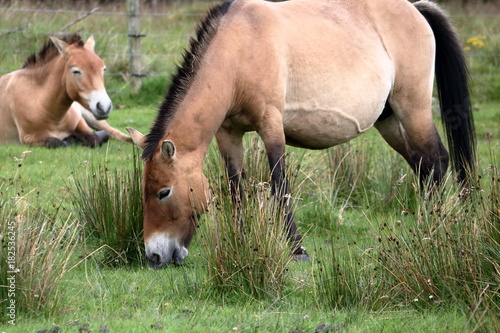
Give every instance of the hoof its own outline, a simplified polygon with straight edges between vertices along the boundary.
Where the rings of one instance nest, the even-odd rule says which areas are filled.
[[[63,141],[66,145],[67,146],[71,145],[78,141],[77,137],[72,135],[73,136],[66,137]]]
[[[302,262],[309,262],[310,260],[310,259],[307,253],[306,254],[296,255],[294,255],[293,261]]]
[[[54,148],[64,147],[68,147],[69,145],[69,143],[64,140],[64,141],[54,137],[48,137],[41,141],[43,146],[53,149]]]
[[[96,131],[91,133],[91,134],[84,138],[83,143],[84,141],[84,145],[89,146],[92,148],[99,147],[104,143],[108,141],[110,137],[107,131]]]
[[[306,262],[310,261],[309,255],[307,253],[304,247],[301,246],[295,250],[293,254],[294,258],[292,259],[295,261],[302,262]]]
[[[109,132],[101,130],[103,131],[95,131],[95,133],[98,137],[100,141],[100,144],[107,142],[110,138]]]

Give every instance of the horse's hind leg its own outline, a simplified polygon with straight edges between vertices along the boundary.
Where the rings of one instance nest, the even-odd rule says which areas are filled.
[[[21,142],[33,147],[34,146],[42,146],[48,148],[52,148],[67,147],[68,143],[58,138],[52,136],[48,133],[38,133],[34,135],[27,134],[21,130],[20,134]]]
[[[439,183],[444,175],[448,166],[449,156],[439,136],[432,119],[429,102],[428,110],[408,115],[409,111],[404,113],[404,121],[400,121],[398,114],[402,114],[403,112],[400,108],[396,114],[388,103],[384,112],[386,115],[385,119],[376,122],[375,126],[380,133],[390,146],[403,156],[412,168],[420,177],[422,183],[426,182],[431,175],[434,182]]]

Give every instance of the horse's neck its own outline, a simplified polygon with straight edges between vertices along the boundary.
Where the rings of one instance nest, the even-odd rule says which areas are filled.
[[[39,68],[31,69],[26,72],[26,75],[30,77],[31,84],[35,85],[33,91],[35,91],[37,95],[37,102],[52,114],[59,116],[59,114],[67,111],[71,105],[72,101],[67,94],[65,86],[63,84],[64,80],[62,79],[65,69],[65,60],[60,56]]]
[[[203,73],[199,73],[185,97],[179,104],[178,110],[173,117],[168,127],[166,138],[171,140],[179,147],[185,151],[190,152],[198,151],[203,157],[205,155],[209,145],[223,122],[232,106],[234,99],[232,94],[234,90],[228,87],[232,84],[230,78],[221,73],[209,73],[206,71]],[[223,82],[222,87],[216,82]]]

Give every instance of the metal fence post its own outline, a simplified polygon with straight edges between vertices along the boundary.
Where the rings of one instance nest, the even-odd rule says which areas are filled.
[[[140,38],[146,36],[140,33],[140,0],[127,0],[128,31],[129,49],[128,51],[129,55],[129,70],[130,80],[129,82],[132,92],[137,92],[140,90],[142,83],[142,77],[146,75],[142,73],[141,53],[140,46]]]

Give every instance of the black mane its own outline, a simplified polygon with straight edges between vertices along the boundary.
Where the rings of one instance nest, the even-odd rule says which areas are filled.
[[[146,138],[146,144],[141,157],[146,160],[151,159],[160,141],[165,135],[168,124],[177,109],[179,104],[184,98],[192,83],[201,63],[201,60],[217,31],[221,19],[227,12],[233,0],[229,0],[212,8],[199,25],[196,31],[196,36],[190,39],[189,50],[185,50],[183,57],[182,65],[177,67],[177,72],[172,78],[171,85],[165,98],[159,109],[156,120]]]
[[[28,57],[21,68],[34,68],[42,66],[46,64],[60,54],[57,48],[50,39],[49,39],[39,52]],[[76,44],[80,47],[84,47],[84,43],[79,34],[73,33],[74,34],[69,34],[62,37],[61,40],[70,45],[72,44]]]

